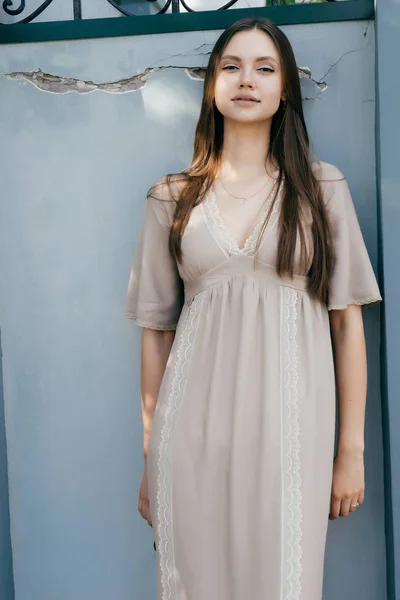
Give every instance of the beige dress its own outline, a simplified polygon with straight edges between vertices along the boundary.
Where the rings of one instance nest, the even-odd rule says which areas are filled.
[[[280,194],[263,237],[255,267],[252,259],[262,220],[242,248],[232,239],[223,221],[213,191],[193,211],[183,237],[183,264],[177,267],[168,252],[168,235],[175,205],[150,198],[130,277],[126,315],[142,326],[162,330],[177,329],[160,390],[149,443],[148,466],[150,502],[158,560],[158,600],[321,600],[325,546],[330,502],[335,423],[335,383],[328,310],[344,308],[349,304],[375,303],[381,299],[347,184],[334,166],[324,163],[314,167],[322,183],[323,192],[334,236],[337,256],[329,307],[311,299],[307,291],[307,278],[299,272],[292,280],[276,275],[277,225],[281,200]]]

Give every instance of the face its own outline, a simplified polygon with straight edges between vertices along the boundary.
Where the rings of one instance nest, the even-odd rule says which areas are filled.
[[[225,48],[217,72],[215,91],[215,102],[218,109],[225,118],[244,123],[264,122],[270,120],[278,110],[281,100],[285,100],[283,89],[279,54],[270,36],[263,31],[256,29],[240,32],[234,35]]]

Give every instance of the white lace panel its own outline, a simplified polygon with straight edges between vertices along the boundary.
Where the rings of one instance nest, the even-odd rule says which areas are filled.
[[[172,528],[172,489],[170,445],[173,438],[173,430],[184,400],[187,375],[192,353],[193,343],[201,309],[204,293],[199,293],[193,300],[188,310],[179,341],[169,396],[167,402],[164,425],[163,423],[158,451],[157,472],[157,501],[158,535],[159,539],[158,546],[161,576],[162,600],[172,600],[177,598],[174,557],[174,544]]]
[[[299,410],[298,364],[297,327],[298,292],[294,289],[281,286],[281,398],[282,416],[282,565],[281,600],[301,600],[302,547],[301,543],[302,535],[302,509],[300,439]]]
[[[262,217],[255,226],[252,233],[247,239],[244,246],[240,248],[236,240],[230,234],[221,216],[214,191],[211,187],[203,203],[202,202],[207,225],[218,244],[222,249],[226,248],[228,253],[232,255],[252,255],[255,251],[257,242],[264,222],[267,216],[272,200],[268,201],[265,206]],[[267,228],[268,229],[272,226],[276,219],[274,217],[278,210],[278,198],[274,204]],[[267,235],[265,230],[264,235]]]

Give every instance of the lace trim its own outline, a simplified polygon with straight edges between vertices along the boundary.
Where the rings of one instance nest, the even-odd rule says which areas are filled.
[[[298,292],[291,288],[283,287],[285,313],[286,312],[284,323],[285,328],[284,335],[285,350],[284,355],[284,368],[283,375],[285,379],[284,392],[284,405],[285,417],[284,421],[286,448],[286,465],[284,469],[284,525],[287,529],[284,533],[284,542],[287,534],[287,548],[284,544],[285,561],[283,567],[286,574],[286,584],[282,581],[285,591],[282,597],[288,600],[300,600],[301,595],[302,551],[301,541],[302,537],[302,509],[300,444],[298,368],[297,321],[297,310]],[[286,512],[288,511],[288,519],[285,524]]]
[[[328,310],[342,310],[346,309],[349,305],[364,305],[376,303],[382,301],[382,298],[380,294],[378,294],[358,300],[353,300],[355,301],[349,300],[346,304],[338,305],[328,305]]]
[[[146,328],[162,331],[169,331],[176,330],[177,326],[177,323],[168,324],[162,325],[144,321],[138,318],[136,314],[131,312],[126,312],[125,317],[134,321],[137,325],[141,327]]]
[[[230,234],[222,218],[216,199],[215,193],[211,187],[203,204],[214,235],[220,245],[225,243],[228,247],[228,252],[231,254],[249,256],[255,252],[256,244],[261,231],[262,226],[267,216],[272,200],[267,202],[261,218],[255,226],[251,235],[246,240],[244,245],[241,249],[236,241]],[[271,216],[277,212],[278,201],[275,201]],[[275,187],[274,185],[271,195]]]
[[[188,365],[190,361],[194,334],[197,325],[200,308],[204,295],[200,294],[194,298],[190,307],[183,330],[180,336],[170,394],[168,398],[164,423],[162,428],[158,452],[157,502],[158,532],[159,541],[157,547],[159,554],[161,577],[162,600],[169,600],[177,595],[176,589],[172,524],[172,510],[171,499],[172,495],[171,462],[169,451],[175,419],[183,401]]]

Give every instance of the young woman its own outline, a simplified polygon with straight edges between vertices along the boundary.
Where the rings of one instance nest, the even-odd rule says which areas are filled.
[[[139,512],[154,528],[158,562],[158,600],[321,600],[324,554],[328,519],[348,515],[364,502],[364,420],[366,393],[366,356],[361,305],[381,300],[345,177],[332,164],[311,162],[297,67],[290,43],[280,30],[266,19],[245,19],[234,24],[219,37],[209,61],[191,165],[181,174],[162,178],[148,193],[146,215],[131,271],[126,314],[142,326],[142,401],[144,428],[144,470],[139,499]],[[336,386],[339,398],[340,424],[336,457],[334,451]]]

